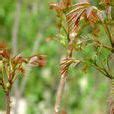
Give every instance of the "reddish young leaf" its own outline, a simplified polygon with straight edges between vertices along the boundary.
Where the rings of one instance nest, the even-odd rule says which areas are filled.
[[[70,6],[72,4],[72,0],[62,0],[66,8]]]
[[[81,18],[81,16],[82,18],[85,13],[87,8],[91,6],[90,5],[89,3],[79,3],[74,5],[71,6],[71,8],[70,6],[66,12],[66,16],[69,29],[70,32],[73,32],[77,30],[79,23],[79,22]]]
[[[40,55],[40,56],[35,55],[35,56],[30,57],[29,61],[29,65],[30,64],[34,66],[38,66],[41,67],[45,66],[46,62],[45,57],[44,55]]]
[[[59,4],[61,3],[50,3],[50,9],[56,10],[57,12],[62,10],[64,8]]]
[[[22,65],[18,67],[20,68],[16,69],[21,73],[25,73],[25,70]]]
[[[111,1],[109,0],[105,0],[103,1],[107,4],[110,4]]]
[[[72,0],[62,0],[62,1],[55,3],[50,3],[50,9],[53,9],[57,11],[58,13],[58,11],[62,11],[67,8],[71,5]]]
[[[41,55],[39,57],[39,62],[38,60],[39,66],[40,67],[44,67],[46,63],[46,59],[45,56]]]
[[[27,63],[27,59],[24,58],[20,55],[18,55],[14,57],[13,60],[14,64]]]
[[[110,5],[111,1],[112,0],[100,0],[100,4]]]
[[[7,47],[6,43],[4,42],[0,42],[0,49],[6,49]]]
[[[99,20],[98,15],[95,13],[97,12],[91,11],[88,17],[87,18],[91,25],[92,26]]]
[[[111,6],[108,5],[106,8],[106,13],[109,20],[111,20],[112,19],[111,14],[112,10]]]
[[[10,54],[8,50],[4,49],[3,49],[1,50],[0,51],[0,55],[4,58],[9,59],[10,58]]]
[[[103,11],[98,11],[97,14],[98,17],[101,22],[104,22],[104,18],[102,12]]]
[[[60,114],[66,114],[68,113],[64,110],[62,110]]]
[[[93,10],[93,9],[94,8],[90,7],[86,9],[86,12],[87,18],[90,16]]]
[[[8,79],[8,81],[12,83],[12,79],[15,74],[15,72],[9,72]]]

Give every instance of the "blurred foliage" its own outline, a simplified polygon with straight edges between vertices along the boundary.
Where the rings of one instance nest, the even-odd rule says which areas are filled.
[[[45,54],[47,59],[47,63],[45,67],[41,69],[42,68],[36,68],[32,69],[28,77],[26,88],[25,88],[23,97],[27,100],[28,109],[27,114],[52,114],[54,105],[57,87],[59,80],[60,76],[59,71],[59,66],[60,58],[65,55],[66,52],[64,44],[66,43],[66,38],[62,36],[63,40],[60,41],[59,38],[56,38],[57,31],[56,26],[56,14],[52,12],[49,8],[49,2],[54,2],[51,0],[22,0],[21,13],[19,25],[18,38],[18,52],[24,54],[22,55],[28,56],[32,55],[34,45],[38,40],[37,48],[35,54]],[[69,75],[64,94],[62,106],[63,110],[65,110],[70,114],[104,114],[106,113],[108,90],[109,85],[108,82],[104,76],[100,76],[102,75],[92,67],[87,69],[87,71],[83,69],[78,69],[72,66],[69,71]],[[0,41],[8,45],[9,48],[11,48],[12,36],[12,28],[14,23],[17,0],[3,0],[0,4]],[[90,44],[90,46],[86,47],[85,52],[83,55],[85,57],[92,56],[96,55],[94,54]],[[103,42],[107,43],[106,39],[106,35],[102,27],[100,27],[102,31],[99,36]],[[1,100],[0,105],[0,109],[3,110],[4,108],[4,103],[2,90],[0,90],[0,98]],[[83,30],[82,37],[84,33],[89,38],[91,38],[90,31],[91,33],[91,27],[89,31]],[[102,59],[104,59],[108,53],[106,50],[101,56]],[[97,0],[92,1],[93,4],[98,5],[99,1]],[[74,56],[80,57],[79,53]],[[24,81],[21,78],[20,81]]]

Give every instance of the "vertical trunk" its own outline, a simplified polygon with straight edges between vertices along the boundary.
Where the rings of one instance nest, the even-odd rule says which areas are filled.
[[[10,93],[8,91],[6,94],[6,114],[10,114]]]

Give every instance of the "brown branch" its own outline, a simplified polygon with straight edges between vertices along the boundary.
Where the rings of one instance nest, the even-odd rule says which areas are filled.
[[[58,90],[57,90],[56,102],[55,101],[54,114],[59,114],[60,111],[60,105],[61,105],[62,97],[64,92],[64,87],[65,87],[66,80],[68,75],[68,69],[69,69],[70,64],[68,66],[65,64],[65,67],[62,67],[61,70],[62,73],[61,73],[60,83],[59,83]],[[73,47],[71,46],[72,44],[71,43],[72,41],[69,42],[69,46],[68,46],[68,52],[67,52],[67,56],[65,60],[66,60],[67,63],[67,60],[69,60],[69,58],[71,58],[72,57]],[[67,66],[67,69],[66,66]],[[65,71],[64,70],[65,70]],[[64,71],[64,72],[63,71]]]
[[[61,104],[62,98],[64,91],[64,89],[66,81],[68,75],[68,71],[69,67],[71,64],[65,64],[61,69],[61,74],[60,81],[57,92],[56,100],[54,110],[54,114],[59,114],[60,110],[60,106]],[[76,37],[78,37],[78,33],[77,35],[72,37],[72,35],[71,37],[69,32],[67,34],[69,40],[68,44],[68,48],[67,53],[66,60],[69,60],[72,56],[73,50],[73,46],[72,45]],[[80,2],[89,2],[89,0],[87,0],[81,1],[83,0],[79,1]],[[78,32],[79,34],[80,30],[80,28]],[[69,31],[69,27],[68,30]]]
[[[54,114],[59,114],[60,110],[60,106],[62,98],[64,92],[64,88],[67,76],[67,72],[65,73],[63,73],[65,74],[61,76],[60,82],[58,88],[56,100],[54,111]]]
[[[6,93],[6,114],[10,114],[10,108],[11,110],[10,103],[10,95],[9,91],[7,92]]]

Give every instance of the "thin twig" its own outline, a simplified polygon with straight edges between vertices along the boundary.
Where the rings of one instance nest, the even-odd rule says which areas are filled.
[[[101,46],[111,51],[114,51],[114,48],[103,44],[97,40],[94,40],[96,45],[100,47]]]
[[[61,101],[62,99],[63,94],[64,90],[65,83],[67,78],[67,73],[68,72],[64,73],[63,77],[62,75],[60,81],[58,88],[56,100],[54,112],[54,114],[59,114]]]
[[[106,70],[96,64],[93,63],[93,66],[103,74],[105,74],[103,75],[111,79],[112,77]]]
[[[113,47],[112,36],[109,29],[108,25],[104,23],[103,25],[108,36],[112,47]]]
[[[54,110],[54,114],[59,114],[60,110],[60,106],[61,104],[62,98],[64,91],[64,89],[67,77],[68,73],[68,70],[70,65],[69,64],[65,70],[67,70],[62,73],[61,74],[60,82],[58,87],[56,99]],[[66,60],[67,60],[67,58],[71,58],[72,57],[72,53],[73,49],[71,48],[68,49]],[[64,68],[63,70],[64,66],[61,70],[61,71],[64,70]],[[70,47],[70,45],[68,46]],[[69,42],[69,44],[70,44],[70,43]]]

